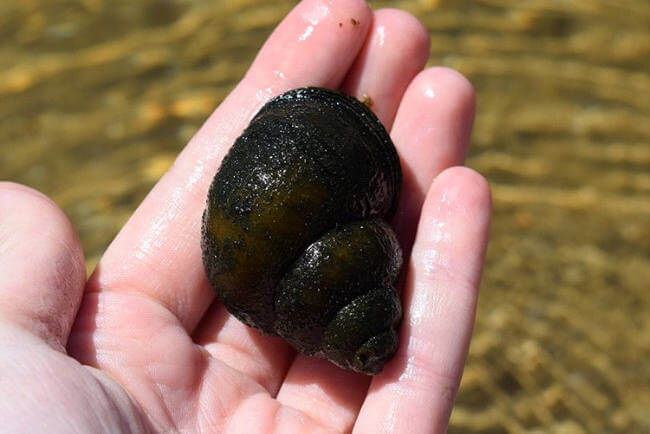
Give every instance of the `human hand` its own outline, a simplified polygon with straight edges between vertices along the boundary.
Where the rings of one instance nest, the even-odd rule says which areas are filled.
[[[0,346],[0,420],[7,431],[88,432],[108,431],[269,432],[442,432],[446,427],[469,344],[489,225],[490,203],[488,186],[480,175],[459,166],[466,156],[474,109],[473,88],[458,73],[439,67],[420,72],[428,55],[428,34],[413,17],[395,10],[370,11],[361,0],[336,1],[306,0],[295,8],[268,39],[245,78],[206,122],[111,244],[84,289],[85,272],[79,239],[61,211],[49,199],[24,187],[8,183],[0,184]],[[372,98],[375,113],[389,130],[400,155],[404,177],[400,208],[393,223],[405,253],[405,277],[402,293],[404,312],[398,352],[374,378],[342,370],[323,360],[298,355],[280,339],[262,335],[236,321],[215,298],[203,271],[200,247],[200,224],[208,186],[224,154],[259,108],[271,97],[302,85],[338,88],[361,99],[364,93]]]

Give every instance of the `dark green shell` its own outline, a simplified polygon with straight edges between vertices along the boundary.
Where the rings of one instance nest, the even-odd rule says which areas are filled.
[[[396,328],[401,317],[401,306],[394,285],[402,263],[401,250],[393,232],[386,222],[395,212],[401,187],[401,171],[398,156],[386,131],[374,114],[356,99],[334,91],[317,88],[303,88],[290,91],[268,102],[257,114],[224,159],[210,187],[202,234],[203,261],[209,281],[228,310],[246,324],[267,333],[280,335],[302,353],[326,358],[342,367],[369,374],[380,372],[384,363],[397,349]]]

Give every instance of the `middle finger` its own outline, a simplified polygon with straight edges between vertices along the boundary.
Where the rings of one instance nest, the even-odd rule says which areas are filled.
[[[381,10],[376,12],[371,30],[365,45],[345,80],[343,88],[348,93],[362,100],[364,93],[373,100],[372,108],[386,127],[390,129],[402,96],[411,81],[425,65],[429,50],[429,38],[426,30],[414,16],[398,10]],[[298,354],[291,366],[279,392],[277,398],[281,403],[301,410],[313,418],[341,432],[347,432],[351,429],[366,392],[370,380],[368,376],[342,370],[331,363]],[[399,144],[395,142],[400,153]]]

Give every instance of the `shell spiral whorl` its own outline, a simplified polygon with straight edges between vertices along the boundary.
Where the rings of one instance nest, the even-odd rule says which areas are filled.
[[[386,222],[395,212],[401,187],[401,169],[396,151],[385,129],[369,109],[355,99],[335,91],[318,88],[303,88],[290,91],[271,100],[259,111],[225,157],[211,185],[203,218],[202,238],[203,260],[209,281],[228,310],[246,324],[267,333],[280,335],[304,354],[327,358],[339,366],[368,374],[378,373],[397,347],[396,329],[401,317],[401,306],[394,285],[402,264],[401,250],[393,231]]]

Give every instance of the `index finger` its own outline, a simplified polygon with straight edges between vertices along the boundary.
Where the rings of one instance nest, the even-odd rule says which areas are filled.
[[[106,251],[88,285],[87,291],[131,291],[150,297],[173,313],[188,331],[192,331],[215,296],[205,279],[199,246],[201,219],[208,187],[221,159],[255,113],[267,100],[291,88],[313,85],[336,88],[340,84],[362,45],[371,21],[370,8],[361,0],[337,1],[335,6],[321,0],[307,0],[297,5],[277,28],[263,47],[244,79],[209,118],[179,156],[173,166],[148,195]]]

